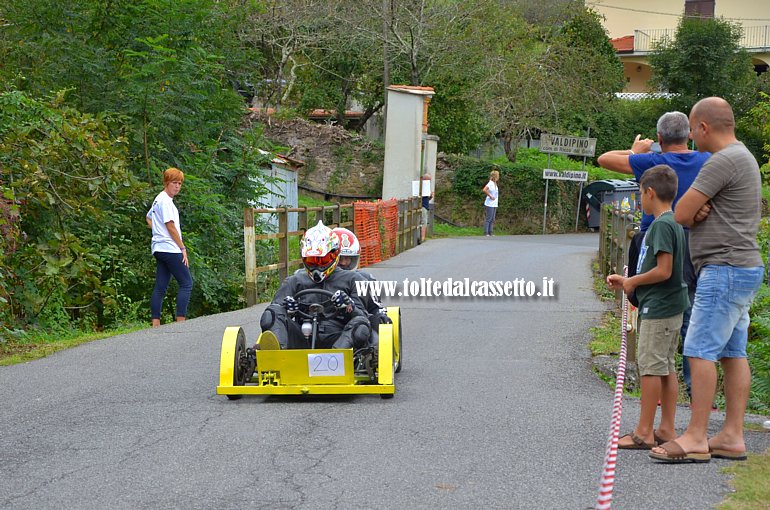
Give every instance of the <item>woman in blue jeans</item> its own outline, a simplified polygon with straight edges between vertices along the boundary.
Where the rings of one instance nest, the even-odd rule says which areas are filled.
[[[497,183],[499,179],[499,170],[494,170],[490,172],[489,181],[482,190],[486,196],[484,204],[485,208],[484,236],[492,236],[492,231],[498,205],[498,195],[499,193]]]
[[[179,286],[176,302],[176,322],[185,320],[193,282],[190,272],[187,250],[183,243],[178,210],[172,200],[180,192],[184,177],[183,172],[175,168],[168,168],[163,175],[164,189],[158,194],[146,216],[147,226],[152,229],[152,253],[156,260],[156,281],[151,300],[152,327],[160,327],[160,321],[162,304],[171,276],[175,278]]]

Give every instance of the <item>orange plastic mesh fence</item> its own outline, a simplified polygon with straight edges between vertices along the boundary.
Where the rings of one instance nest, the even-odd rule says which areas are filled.
[[[379,202],[354,202],[354,219],[355,233],[359,241],[360,249],[359,267],[364,267],[381,261],[381,243],[379,227],[378,212]]]
[[[381,221],[382,231],[382,241],[383,257],[387,259],[396,255],[398,228],[399,217],[398,210],[398,201],[395,198],[379,202],[379,216]]]

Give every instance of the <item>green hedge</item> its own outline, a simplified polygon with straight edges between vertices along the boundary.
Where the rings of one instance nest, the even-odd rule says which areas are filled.
[[[500,200],[495,224],[496,232],[512,234],[538,234],[543,232],[545,181],[542,177],[543,169],[549,167],[558,170],[583,170],[582,161],[561,156],[552,156],[549,164],[547,155],[532,149],[523,149],[518,152],[516,164],[503,159],[491,162],[463,156],[449,156],[444,160],[449,167],[439,176],[436,193],[436,215],[461,226],[482,226],[484,219],[484,194],[482,190],[488,181],[489,173],[496,168],[500,171]],[[547,233],[573,232],[575,228],[575,220],[579,189],[579,182],[551,180],[548,187],[548,206],[546,228]],[[586,165],[590,180],[613,178],[628,178],[628,176]],[[585,212],[581,206],[579,224],[580,229],[586,228]]]

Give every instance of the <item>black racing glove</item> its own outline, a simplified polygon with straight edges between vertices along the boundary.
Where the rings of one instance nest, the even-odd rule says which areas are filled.
[[[380,325],[381,324],[392,324],[393,322],[391,318],[387,315],[387,313],[386,309],[382,308],[379,311],[378,317]]]
[[[351,298],[345,292],[341,290],[337,290],[332,296],[331,300],[335,306],[339,309],[347,309],[352,307],[353,303]]]
[[[283,305],[289,315],[295,314],[299,309],[299,305],[295,298],[291,296],[286,296],[283,301]]]

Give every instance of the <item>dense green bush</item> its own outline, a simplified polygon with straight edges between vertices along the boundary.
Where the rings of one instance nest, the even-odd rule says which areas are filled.
[[[597,128],[591,132],[591,137],[597,138],[596,157],[607,151],[630,148],[637,134],[641,134],[643,138],[657,139],[656,132],[656,126],[659,116],[674,109],[667,99],[646,99],[637,101],[627,100],[614,100],[608,103],[606,109],[598,114]]]
[[[242,210],[265,191],[258,173],[267,158],[256,149],[270,149],[259,129],[241,129],[246,108],[233,84],[258,81],[254,67],[262,59],[259,50],[238,36],[245,17],[261,8],[250,4],[234,10],[229,3],[200,0],[177,2],[106,3],[90,0],[72,3],[32,0],[8,4],[2,15],[7,21],[0,43],[3,64],[0,68],[0,152],[4,200],[0,220],[4,244],[15,247],[0,254],[0,298],[11,304],[0,311],[2,325],[11,328],[46,327],[110,327],[125,322],[148,319],[155,264],[150,254],[150,232],[143,219],[155,195],[161,190],[162,171],[173,165],[186,173],[186,183],[176,202],[180,211],[183,233],[190,255],[194,284],[189,316],[232,309],[241,303],[243,270],[242,247]],[[173,298],[165,301],[164,314],[173,316]],[[49,100],[44,98],[58,89],[66,91]]]
[[[2,235],[0,295],[0,326],[10,329],[36,327],[53,330],[77,327],[101,329],[147,318],[154,277],[154,262],[149,251],[151,235],[145,224],[145,213],[161,187],[140,182],[130,168],[127,138],[120,136],[118,115],[88,115],[66,105],[63,93],[46,100],[37,100],[19,91],[0,93],[0,192],[4,196],[0,226]],[[190,254],[194,286],[189,312],[193,316],[233,309],[242,303],[243,261],[242,222],[243,208],[266,191],[258,172],[269,157],[256,149],[267,146],[260,129],[227,135],[191,151],[182,151],[176,159],[186,175],[185,185],[176,202],[180,210],[184,238]],[[150,170],[151,178],[159,183],[165,166],[153,159]],[[166,299],[165,314],[173,316],[173,298]]]
[[[770,414],[770,288],[765,282],[752,304],[750,312],[751,320],[747,349],[752,372],[752,386],[750,398],[750,404],[752,408],[761,410]],[[764,218],[761,224],[758,239],[762,256],[767,265],[768,250],[770,250],[770,218]]]
[[[4,271],[0,278],[0,294],[11,306],[1,307],[0,322],[6,326],[35,323],[47,328],[65,327],[71,321],[104,322],[105,311],[120,305],[115,277],[120,268],[132,264],[133,236],[125,236],[131,230],[133,213],[141,208],[141,199],[147,189],[132,174],[126,165],[127,143],[124,137],[113,135],[107,125],[116,119],[104,115],[94,116],[82,113],[63,104],[63,93],[46,101],[34,100],[20,92],[0,93],[0,168],[4,195],[13,203],[18,215],[17,229],[4,238]],[[15,249],[7,250],[14,243]]]

